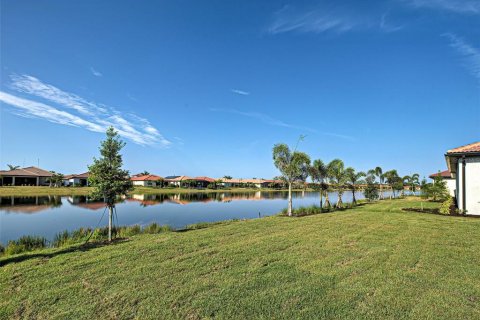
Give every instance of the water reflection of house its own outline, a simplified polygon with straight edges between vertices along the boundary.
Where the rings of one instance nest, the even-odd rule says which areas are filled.
[[[132,202],[138,202],[143,206],[150,206],[157,205],[163,202],[163,195],[157,195],[137,194],[133,194],[132,196],[126,199],[127,201]]]
[[[221,196],[221,201],[224,202],[229,202],[235,200],[261,200],[265,199],[261,191],[255,191],[257,192],[249,193],[222,193]]]
[[[29,185],[37,186],[48,185],[48,180],[53,174],[46,170],[36,167],[33,166],[29,167],[21,168],[13,170],[0,170],[0,185],[4,185],[6,186],[10,185],[15,186]]]
[[[60,196],[36,196],[18,197],[12,196],[10,197],[0,197],[0,209],[7,212],[26,213],[35,213],[49,209],[53,207],[58,207],[62,205]]]
[[[80,207],[86,209],[93,210],[97,210],[105,208],[105,203],[102,201],[95,201],[86,196],[71,196],[67,198],[67,200],[71,205]]]

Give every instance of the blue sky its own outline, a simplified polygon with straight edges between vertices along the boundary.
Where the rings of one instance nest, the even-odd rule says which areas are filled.
[[[125,167],[133,173],[145,170],[164,176],[172,174],[269,178],[277,174],[271,159],[271,147],[279,141],[294,145],[300,134],[307,136],[298,149],[326,161],[338,158],[361,171],[380,165],[385,170],[396,168],[403,175],[417,172],[424,176],[446,167],[443,156],[447,149],[480,140],[480,1],[463,0],[314,1],[59,1],[1,0],[0,168],[7,164],[34,165],[68,174],[82,172],[98,153],[98,146],[107,125],[115,125],[127,143],[124,153]]]

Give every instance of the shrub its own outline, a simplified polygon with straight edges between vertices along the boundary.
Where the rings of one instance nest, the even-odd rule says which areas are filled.
[[[442,214],[445,215],[449,215],[455,212],[455,208],[453,198],[450,196],[447,197],[447,198],[442,204],[439,211],[441,215]]]
[[[368,201],[373,201],[379,199],[379,195],[378,188],[375,184],[371,183],[368,183],[363,193],[366,199],[370,200]]]
[[[11,255],[43,248],[47,247],[47,242],[46,238],[38,236],[23,236],[17,240],[10,240],[7,245],[5,249],[5,255]]]
[[[5,248],[0,242],[0,256],[4,254],[5,250]]]

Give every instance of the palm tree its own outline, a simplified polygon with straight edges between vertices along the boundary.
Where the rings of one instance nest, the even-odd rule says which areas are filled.
[[[310,169],[310,175],[312,179],[314,182],[318,182],[320,185],[320,208],[323,208],[323,195],[325,191],[326,191],[328,186],[325,182],[328,176],[328,172],[327,167],[323,161],[319,159],[315,160],[314,160],[313,164]],[[326,193],[326,205],[330,206],[330,204],[328,200],[328,193]]]
[[[391,170],[386,172],[383,175],[387,184],[390,186],[393,194],[394,199],[395,197],[395,185],[402,181],[398,174],[396,170]]]
[[[404,182],[405,180],[410,189],[411,195],[414,195],[418,186],[420,186],[419,175],[418,173],[415,173],[410,176],[408,176],[408,175],[404,177]]]
[[[296,181],[301,180],[305,180],[308,176],[308,169],[310,165],[310,159],[308,155],[302,152],[295,151],[291,152],[289,148],[286,144],[275,144],[273,150],[273,157],[274,163],[288,184],[288,216],[292,216],[292,184]]]
[[[222,177],[224,178],[222,179],[232,179],[232,176],[226,175]]]
[[[145,170],[146,171],[141,172],[140,175],[150,175],[150,173],[149,172]]]
[[[8,167],[10,171],[13,170],[19,169],[21,167],[16,165],[7,164]]]
[[[355,195],[356,187],[357,184],[361,183],[361,178],[366,176],[366,174],[365,173],[361,171],[357,173],[354,168],[350,167],[345,170],[346,174],[346,180],[350,189],[351,189],[352,193],[352,204],[356,205],[356,199]]]
[[[381,167],[377,166],[374,170],[374,175],[379,178],[380,194],[380,199],[383,199],[383,195],[382,186],[384,182],[384,178],[383,171]]]
[[[336,206],[337,208],[341,208],[343,206],[342,197],[344,190],[344,185],[346,181],[346,175],[343,161],[339,159],[333,159],[327,166],[330,180],[336,188],[338,193],[338,198]]]

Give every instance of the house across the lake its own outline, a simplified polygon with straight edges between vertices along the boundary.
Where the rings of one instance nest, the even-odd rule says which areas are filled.
[[[265,188],[269,187],[273,185],[278,186],[280,186],[284,183],[280,180],[276,180],[254,179],[229,179],[223,178],[219,180],[221,180],[224,187],[238,187],[253,186],[257,188]]]
[[[11,170],[5,170],[0,171],[0,184],[3,186],[44,186],[49,184],[48,179],[53,176],[52,172],[36,167],[33,166]]]
[[[476,142],[471,144],[446,151],[445,157],[451,177],[455,179],[456,184],[455,189],[455,193],[458,209],[463,212],[469,215],[480,215],[480,142]]]
[[[449,170],[444,171],[433,174],[430,175],[429,178],[434,179],[435,177],[439,177],[444,181],[446,182],[446,186],[449,192],[450,196],[455,197],[456,183],[456,179],[451,177],[452,176]]]
[[[148,175],[136,175],[130,178],[134,186],[141,186],[156,187],[158,182],[163,180],[163,178],[159,176],[150,174]]]
[[[80,174],[73,174],[65,176],[64,175],[63,184],[66,186],[88,186],[88,180],[89,174],[90,173],[87,172]]]

